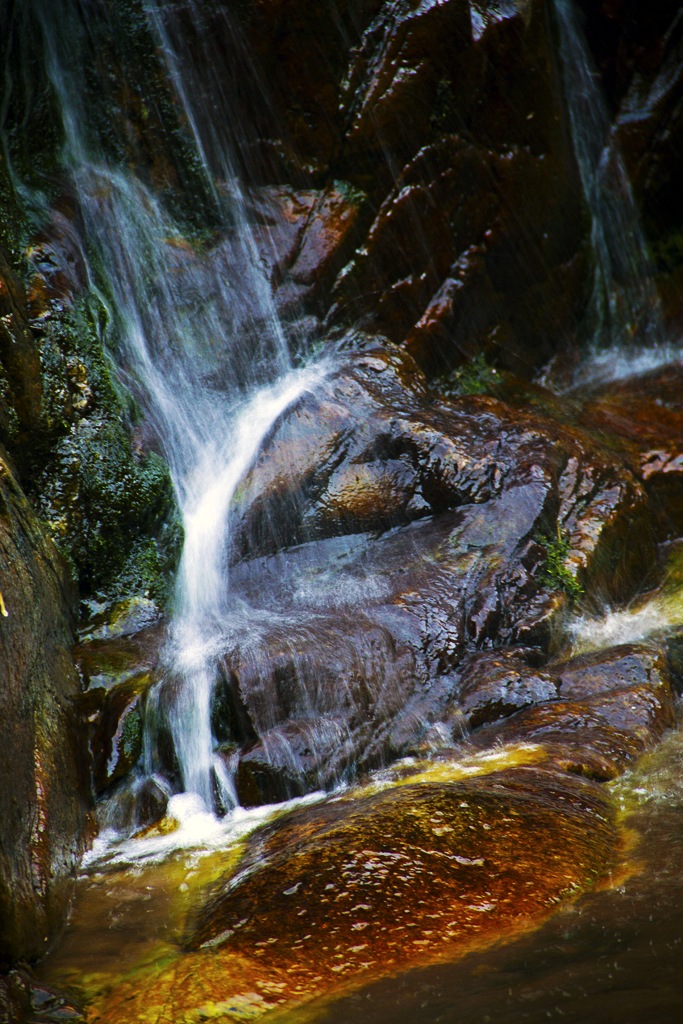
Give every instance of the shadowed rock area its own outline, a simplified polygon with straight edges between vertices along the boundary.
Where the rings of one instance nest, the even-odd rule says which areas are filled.
[[[72,876],[81,852],[86,815],[90,802],[89,766],[84,727],[78,704],[80,685],[72,657],[75,593],[61,558],[36,519],[16,481],[4,453],[0,452],[0,776],[5,781],[0,790],[0,958],[33,958],[43,953],[61,923],[72,891]]]

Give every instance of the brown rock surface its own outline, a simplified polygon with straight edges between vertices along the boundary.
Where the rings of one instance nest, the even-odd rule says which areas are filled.
[[[358,0],[342,9],[327,3],[260,1],[243,13],[245,38],[255,57],[261,81],[268,83],[272,107],[250,148],[253,168],[269,182],[294,181],[306,188],[333,190],[338,178],[365,196],[344,247],[349,261],[337,278],[326,322],[342,328],[359,322],[407,346],[429,372],[460,363],[468,355],[485,349],[503,364],[526,369],[537,366],[555,350],[557,318],[569,322],[583,303],[586,268],[577,254],[585,227],[575,165],[569,149],[565,110],[557,91],[554,47],[544,3],[528,0],[507,4],[453,0]],[[329,298],[291,284],[282,290],[282,300],[329,305]]]
[[[78,707],[80,686],[71,652],[75,596],[63,564],[54,547],[43,532],[12,475],[4,454],[0,452],[0,591],[2,595],[0,625],[0,776],[4,780],[0,792],[0,958],[31,958],[42,954],[64,921],[72,876],[80,856],[90,792],[85,731]]]
[[[238,866],[209,890],[203,906],[191,920],[185,941],[189,950],[205,947],[222,976],[211,967],[212,998],[218,1000],[240,992],[244,971],[257,992],[261,978],[284,983],[279,999],[298,997],[365,972],[384,973],[408,963],[429,961],[511,928],[524,927],[600,875],[613,860],[618,843],[609,803],[599,786],[548,767],[529,749],[518,767],[490,771],[474,778],[458,778],[458,764],[404,778],[403,784],[369,795],[329,800],[320,806],[297,810],[254,833]]]
[[[654,510],[657,514],[660,535],[665,539],[679,536],[683,530],[683,368],[679,365],[670,365],[605,386],[589,396],[581,418],[586,426],[622,443],[624,449],[632,455],[636,468],[653,500]]]
[[[674,698],[666,652],[655,643],[646,645],[626,645],[576,657],[563,663],[545,666],[544,677],[554,680],[560,698],[527,707],[509,715],[506,720],[476,730],[469,741],[477,749],[489,749],[497,743],[518,742],[540,743],[551,755],[554,763],[566,770],[603,781],[616,778],[643,753],[653,748],[665,732],[675,724]],[[534,679],[530,669],[528,678]]]

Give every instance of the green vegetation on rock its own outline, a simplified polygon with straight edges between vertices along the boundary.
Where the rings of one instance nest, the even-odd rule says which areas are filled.
[[[438,381],[439,388],[447,397],[452,398],[467,395],[492,394],[498,388],[500,381],[497,370],[489,365],[483,353],[480,353],[468,362]]]
[[[166,463],[153,453],[140,458],[134,455],[129,436],[120,422],[101,414],[77,422],[55,447],[53,455],[36,488],[39,507],[61,549],[68,556],[83,594],[101,593],[104,598],[115,599],[118,595],[138,593],[163,601],[166,583],[164,574],[172,568],[173,555],[179,539],[179,530],[174,520],[172,491]]]
[[[63,554],[67,557],[83,597],[95,597],[108,603],[137,593],[163,603],[173,573],[181,536],[167,464],[156,454],[139,452],[131,438],[137,411],[132,398],[115,378],[102,344],[103,314],[100,306],[82,297],[70,310],[51,309],[34,328],[39,348],[42,385],[41,416],[31,436],[29,450],[17,453],[28,482],[28,491]]]
[[[556,590],[562,590],[572,599],[578,598],[583,592],[583,587],[567,566],[567,558],[571,551],[570,539],[568,533],[562,530],[558,524],[556,537],[548,536],[539,538],[539,542],[546,548],[546,561],[541,573],[541,582]]]

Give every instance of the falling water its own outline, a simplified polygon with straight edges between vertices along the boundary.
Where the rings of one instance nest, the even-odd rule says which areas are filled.
[[[165,21],[156,0],[146,0],[145,9],[160,45],[170,81],[192,132],[197,158],[228,242],[201,256],[186,244],[169,213],[133,172],[104,162],[90,136],[83,84],[75,70],[82,65],[81,54],[73,51],[82,30],[77,0],[61,5],[36,4],[43,29],[50,77],[61,106],[65,135],[64,156],[85,222],[87,245],[96,262],[116,336],[117,358],[140,399],[168,462],[184,524],[185,538],[176,588],[175,610],[164,655],[166,683],[173,695],[168,716],[184,787],[211,807],[214,776],[222,790],[223,804],[231,803],[231,784],[215,766],[209,709],[222,637],[233,608],[228,584],[229,510],[232,496],[275,420],[320,374],[316,369],[294,371],[247,217],[247,206],[236,176],[227,134],[212,129],[208,138],[193,97],[188,54],[177,49],[183,34],[175,23]],[[202,39],[200,12],[191,4],[188,9]],[[216,175],[228,186],[218,190]]]
[[[637,643],[683,626],[683,546],[680,542],[673,545],[664,569],[663,578],[657,592],[635,601],[629,608],[618,610],[607,610],[603,616],[597,617],[580,616],[570,626],[570,634],[575,654],[608,648],[628,643]]]
[[[591,240],[594,259],[594,273],[592,305],[595,322],[593,333],[596,349],[641,345],[652,347],[663,343],[659,297],[652,280],[651,264],[624,161],[611,129],[611,121],[599,79],[584,38],[579,14],[573,0],[555,0],[554,6],[558,30],[562,74],[574,148],[585,198],[591,220]]]

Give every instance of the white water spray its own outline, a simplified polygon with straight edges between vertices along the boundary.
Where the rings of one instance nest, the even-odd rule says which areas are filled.
[[[622,644],[637,643],[683,626],[683,546],[675,545],[664,571],[664,578],[657,592],[636,602],[630,608],[614,611],[607,609],[603,617],[578,617],[569,628],[575,654],[605,649]]]
[[[211,697],[216,675],[216,662],[224,647],[222,642],[231,617],[231,601],[228,565],[230,506],[235,491],[254,460],[266,435],[280,416],[321,375],[318,367],[305,371],[293,372],[273,386],[262,389],[235,412],[226,439],[208,439],[204,450],[183,481],[182,511],[185,537],[177,584],[177,608],[171,628],[167,655],[170,668],[181,676],[183,682],[171,724],[185,789],[198,794],[211,807],[214,776],[224,802],[231,799],[230,784],[221,771],[222,762],[214,758],[210,717]]]

